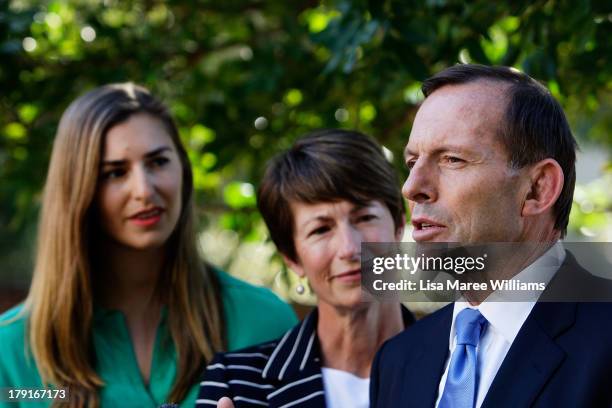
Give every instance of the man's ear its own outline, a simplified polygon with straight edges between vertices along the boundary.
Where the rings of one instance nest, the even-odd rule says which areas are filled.
[[[406,222],[406,217],[405,213],[402,213],[401,220],[401,224],[396,228],[396,232],[395,237],[397,242],[401,242],[404,233]]]
[[[305,274],[303,267],[301,266],[299,262],[296,262],[292,260],[287,256],[285,254],[281,254],[283,259],[283,260],[288,267],[296,273],[299,277],[304,278]]]
[[[522,210],[521,215],[526,216],[533,216],[541,214],[552,208],[560,196],[564,183],[564,178],[563,171],[557,161],[551,158],[547,158],[533,165],[528,172],[530,180],[530,189],[525,199]]]

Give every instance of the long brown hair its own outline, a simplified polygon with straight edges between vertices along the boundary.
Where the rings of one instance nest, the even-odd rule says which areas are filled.
[[[183,399],[215,352],[224,349],[224,323],[217,279],[205,265],[199,254],[195,235],[193,201],[193,177],[188,157],[179,137],[177,129],[166,107],[142,87],[128,83],[106,85],[89,92],[74,101],[63,114],[55,139],[45,187],[39,224],[35,269],[29,294],[25,303],[29,343],[43,383],[69,387],[71,407],[99,407],[98,389],[105,384],[93,368],[92,327],[93,306],[92,267],[96,261],[92,249],[95,226],[90,217],[96,192],[104,137],[109,129],[135,113],[146,112],[163,122],[177,149],[183,169],[182,211],[176,227],[167,243],[168,260],[157,286],[164,289],[163,298],[167,303],[170,332],[178,355],[177,376],[167,400],[178,402]]]

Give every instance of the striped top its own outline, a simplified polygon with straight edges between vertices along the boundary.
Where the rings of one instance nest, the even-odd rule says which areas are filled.
[[[196,403],[197,407],[216,407],[218,400],[226,396],[232,399],[236,408],[251,407],[268,407],[281,408],[298,407],[302,408],[313,407],[325,407],[324,388],[321,369],[321,354],[316,330],[318,318],[318,313],[316,308],[299,324],[289,331],[280,339],[240,350],[236,352],[217,354],[205,371]],[[414,317],[408,310],[402,307],[403,320],[406,327],[414,322]]]

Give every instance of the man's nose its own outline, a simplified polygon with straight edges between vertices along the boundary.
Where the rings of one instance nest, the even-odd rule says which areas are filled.
[[[435,201],[437,198],[437,189],[435,179],[434,170],[428,167],[426,163],[417,161],[411,170],[402,188],[402,195],[410,201],[417,203],[423,203]]]
[[[155,190],[155,182],[154,177],[145,167],[139,166],[133,170],[131,187],[134,198],[140,201],[148,202],[154,194]]]
[[[339,236],[338,257],[343,260],[351,261],[358,260],[360,255],[362,238],[361,233],[351,225],[347,225],[339,227]]]

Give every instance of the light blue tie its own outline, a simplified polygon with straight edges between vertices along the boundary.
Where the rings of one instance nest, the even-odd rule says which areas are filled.
[[[478,375],[477,370],[477,360],[476,347],[486,326],[487,322],[478,310],[466,308],[457,315],[455,323],[457,342],[451,357],[446,381],[441,399],[438,408],[473,408],[475,404],[475,399],[477,392]]]

